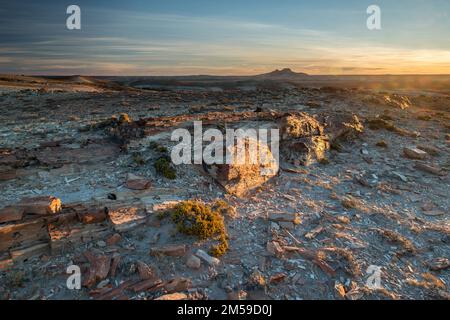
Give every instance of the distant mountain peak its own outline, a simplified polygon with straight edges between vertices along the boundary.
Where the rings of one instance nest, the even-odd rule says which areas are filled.
[[[277,69],[271,72],[260,75],[260,77],[269,78],[287,78],[304,77],[309,75],[305,73],[298,73],[291,70],[293,69],[288,68],[284,68],[282,69]]]

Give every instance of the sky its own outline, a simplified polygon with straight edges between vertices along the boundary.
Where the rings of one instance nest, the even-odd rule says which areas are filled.
[[[125,1],[107,0],[39,0],[0,0],[0,73],[40,75],[182,75],[203,74],[226,75],[251,75],[287,68],[311,74],[450,74],[450,0],[317,0],[312,1],[294,0],[129,0]],[[81,8],[81,30],[68,30],[66,26],[66,8],[74,3]],[[381,30],[369,30],[366,25],[368,5],[377,4],[381,10]]]

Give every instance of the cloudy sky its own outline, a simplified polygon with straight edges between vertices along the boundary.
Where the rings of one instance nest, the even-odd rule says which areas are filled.
[[[126,1],[104,0],[95,1],[79,0],[62,1],[0,0],[0,73],[41,74],[138,75],[219,74],[224,75],[255,74],[287,67],[312,74],[359,74],[450,73],[450,0],[316,0],[312,1],[294,0],[130,0]],[[366,28],[367,6],[377,4],[381,9],[382,30],[372,32]],[[75,3],[81,7],[81,30],[67,30],[66,25],[66,7]]]

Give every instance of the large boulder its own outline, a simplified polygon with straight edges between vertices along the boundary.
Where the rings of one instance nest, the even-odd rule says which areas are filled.
[[[278,159],[275,159],[267,145],[263,144],[252,138],[245,138],[244,150],[239,150],[239,145],[235,143],[228,152],[238,155],[246,155],[242,157],[235,156],[233,162],[229,164],[216,164],[208,165],[204,163],[203,167],[219,184],[223,186],[228,193],[235,195],[239,197],[256,188],[264,183],[278,173]],[[253,152],[256,145],[256,156]]]
[[[279,126],[281,133],[281,143],[280,148],[282,159],[289,163],[297,166],[302,165],[307,166],[322,160],[326,157],[326,152],[329,148],[328,138],[324,133],[324,126],[316,119],[305,113],[301,113],[297,115],[288,115],[280,119]]]
[[[330,142],[345,141],[352,140],[364,131],[364,127],[359,119],[356,115],[347,113],[340,113],[342,114],[325,115],[323,120],[325,125],[325,132],[329,138]]]

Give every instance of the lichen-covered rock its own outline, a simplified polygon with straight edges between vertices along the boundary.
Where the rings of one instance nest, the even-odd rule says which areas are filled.
[[[260,143],[252,138],[246,138],[242,152],[243,157],[236,156],[231,164],[218,164],[208,165],[204,164],[203,167],[219,184],[223,186],[228,193],[241,197],[250,191],[260,186],[278,173],[279,166],[278,159],[275,159],[267,145]],[[230,147],[230,152],[238,156],[239,152],[239,147],[237,143]],[[252,150],[257,150],[255,155]]]
[[[324,117],[325,131],[331,143],[338,141],[346,141],[351,140],[355,138],[365,130],[363,125],[357,116],[353,114],[344,113],[342,114],[330,115]]]
[[[288,140],[298,138],[302,138],[314,136],[320,136],[324,134],[324,129],[317,119],[314,118],[305,113],[302,113],[298,115],[289,115],[281,119],[279,125],[281,133],[281,138],[284,140]]]
[[[316,119],[304,113],[296,115],[289,115],[281,119],[279,123],[282,138],[281,145],[281,153],[283,160],[297,166],[302,165],[307,166],[326,158],[326,152],[329,148],[328,138],[324,133],[324,126]]]

